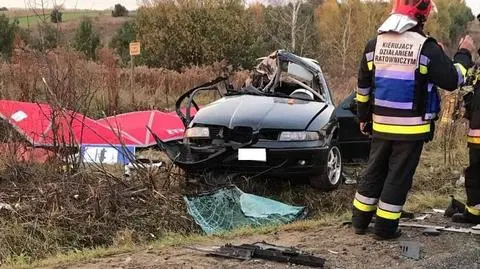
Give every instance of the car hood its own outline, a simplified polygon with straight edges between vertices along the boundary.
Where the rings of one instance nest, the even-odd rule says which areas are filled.
[[[250,127],[254,130],[267,129],[305,130],[314,118],[328,107],[327,103],[312,101],[305,101],[301,100],[284,98],[246,95],[234,96],[225,97],[217,101],[206,106],[197,112],[192,122],[193,126],[197,124],[224,126],[232,129],[239,126],[246,127]]]

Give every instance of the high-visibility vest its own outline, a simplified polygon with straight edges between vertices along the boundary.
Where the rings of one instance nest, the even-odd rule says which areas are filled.
[[[386,33],[378,36],[375,51],[367,54],[368,67],[374,74],[374,88],[369,96],[373,97],[373,135],[380,138],[400,140],[424,140],[430,136],[431,126],[431,120],[436,118],[440,108],[440,99],[437,92],[437,88],[427,80],[429,58],[420,54],[427,37],[415,32],[408,31],[402,34],[394,33]]]

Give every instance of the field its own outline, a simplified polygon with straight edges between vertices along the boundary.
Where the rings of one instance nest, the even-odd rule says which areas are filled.
[[[29,10],[12,10],[14,11],[0,12],[0,14],[5,14],[12,20],[17,18],[20,27],[30,29],[34,35],[38,28],[38,25],[45,22],[55,28],[60,33],[59,42],[65,45],[69,43],[74,36],[75,31],[83,18],[91,18],[92,20],[94,29],[98,32],[102,43],[106,47],[115,33],[125,22],[134,19],[135,13],[131,12],[129,17],[111,17],[111,11],[76,10],[67,10],[63,11],[63,21],[58,24],[51,23],[49,10],[46,10],[44,16],[42,10],[33,11]]]
[[[46,11],[39,10],[34,12],[32,11],[19,11],[14,11],[0,12],[3,13],[13,20],[14,19],[18,20],[21,27],[29,27],[34,26],[40,22],[50,22],[50,10],[44,10]],[[62,21],[66,22],[78,20],[84,17],[98,17],[111,16],[110,11],[75,10],[68,10],[64,11],[63,10]]]

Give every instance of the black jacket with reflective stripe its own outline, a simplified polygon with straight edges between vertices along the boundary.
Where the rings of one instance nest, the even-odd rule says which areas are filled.
[[[464,97],[466,112],[466,117],[469,121],[469,136],[468,134],[469,142],[468,144],[470,148],[480,149],[479,136],[476,135],[480,133],[480,82],[476,82],[478,83],[474,86],[474,91],[466,96]],[[472,136],[472,132],[476,132]],[[471,139],[475,139],[472,141]]]
[[[457,70],[454,64],[458,63],[467,69],[473,66],[471,53],[467,50],[463,49],[457,52],[453,61],[447,56],[439,45],[433,38],[429,38],[425,43],[420,54],[429,58],[427,80],[427,82],[432,83],[438,87],[449,91],[453,91],[458,88],[458,83],[459,79]],[[375,89],[374,80],[374,70],[370,71],[368,67],[368,62],[366,56],[368,53],[375,52],[377,41],[376,37],[367,43],[360,65],[358,77],[358,88],[364,89],[368,87],[372,89],[370,101],[366,103],[359,102],[357,114],[361,122],[367,122],[372,121],[373,107],[373,100],[372,95]],[[423,104],[427,101],[421,96],[426,96],[427,90],[425,86],[425,94],[421,91],[415,95],[418,109],[413,111],[401,111],[397,110],[393,111],[389,109],[380,107],[375,107],[375,113],[383,116],[404,117],[410,117],[423,116],[424,108]],[[383,139],[400,140],[423,140],[428,138],[423,135],[401,135],[389,134]],[[410,30],[425,35],[418,26]]]

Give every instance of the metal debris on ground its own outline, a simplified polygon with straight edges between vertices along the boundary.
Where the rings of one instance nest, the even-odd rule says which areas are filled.
[[[476,230],[480,230],[480,224],[477,225],[472,227],[471,229]]]
[[[423,232],[424,235],[431,236],[438,236],[442,233],[438,230],[433,228],[426,228]]]
[[[400,223],[399,226],[404,227],[414,228],[427,229],[435,229],[439,231],[453,232],[460,233],[471,234],[480,235],[480,230],[476,230],[471,228],[462,228],[447,226],[443,226],[425,225],[414,223]]]
[[[433,209],[433,212],[438,213],[445,214],[445,210],[441,209]]]
[[[342,172],[342,175],[344,179],[344,184],[347,185],[353,185],[357,184],[357,180],[351,175],[345,172]]]
[[[140,170],[145,170],[143,171],[151,172],[160,171],[160,168],[164,165],[162,161],[158,160],[152,160],[148,158],[140,157],[135,159],[135,162],[131,162],[125,166],[124,170],[125,170],[124,176],[129,177],[131,176]]]
[[[301,265],[319,268],[323,268],[326,260],[292,247],[286,247],[278,246],[262,242],[251,244],[245,244],[237,246],[229,244],[220,247],[204,248],[188,248],[190,249],[207,253],[207,255],[211,256],[246,260],[259,259],[284,263],[289,263],[297,265]]]
[[[403,241],[399,243],[402,251],[402,256],[413,259],[418,260],[420,259],[420,247],[419,243],[411,241]]]
[[[419,220],[422,221],[432,216],[430,215],[432,214],[426,214],[422,215],[418,217],[415,218],[415,220]]]

